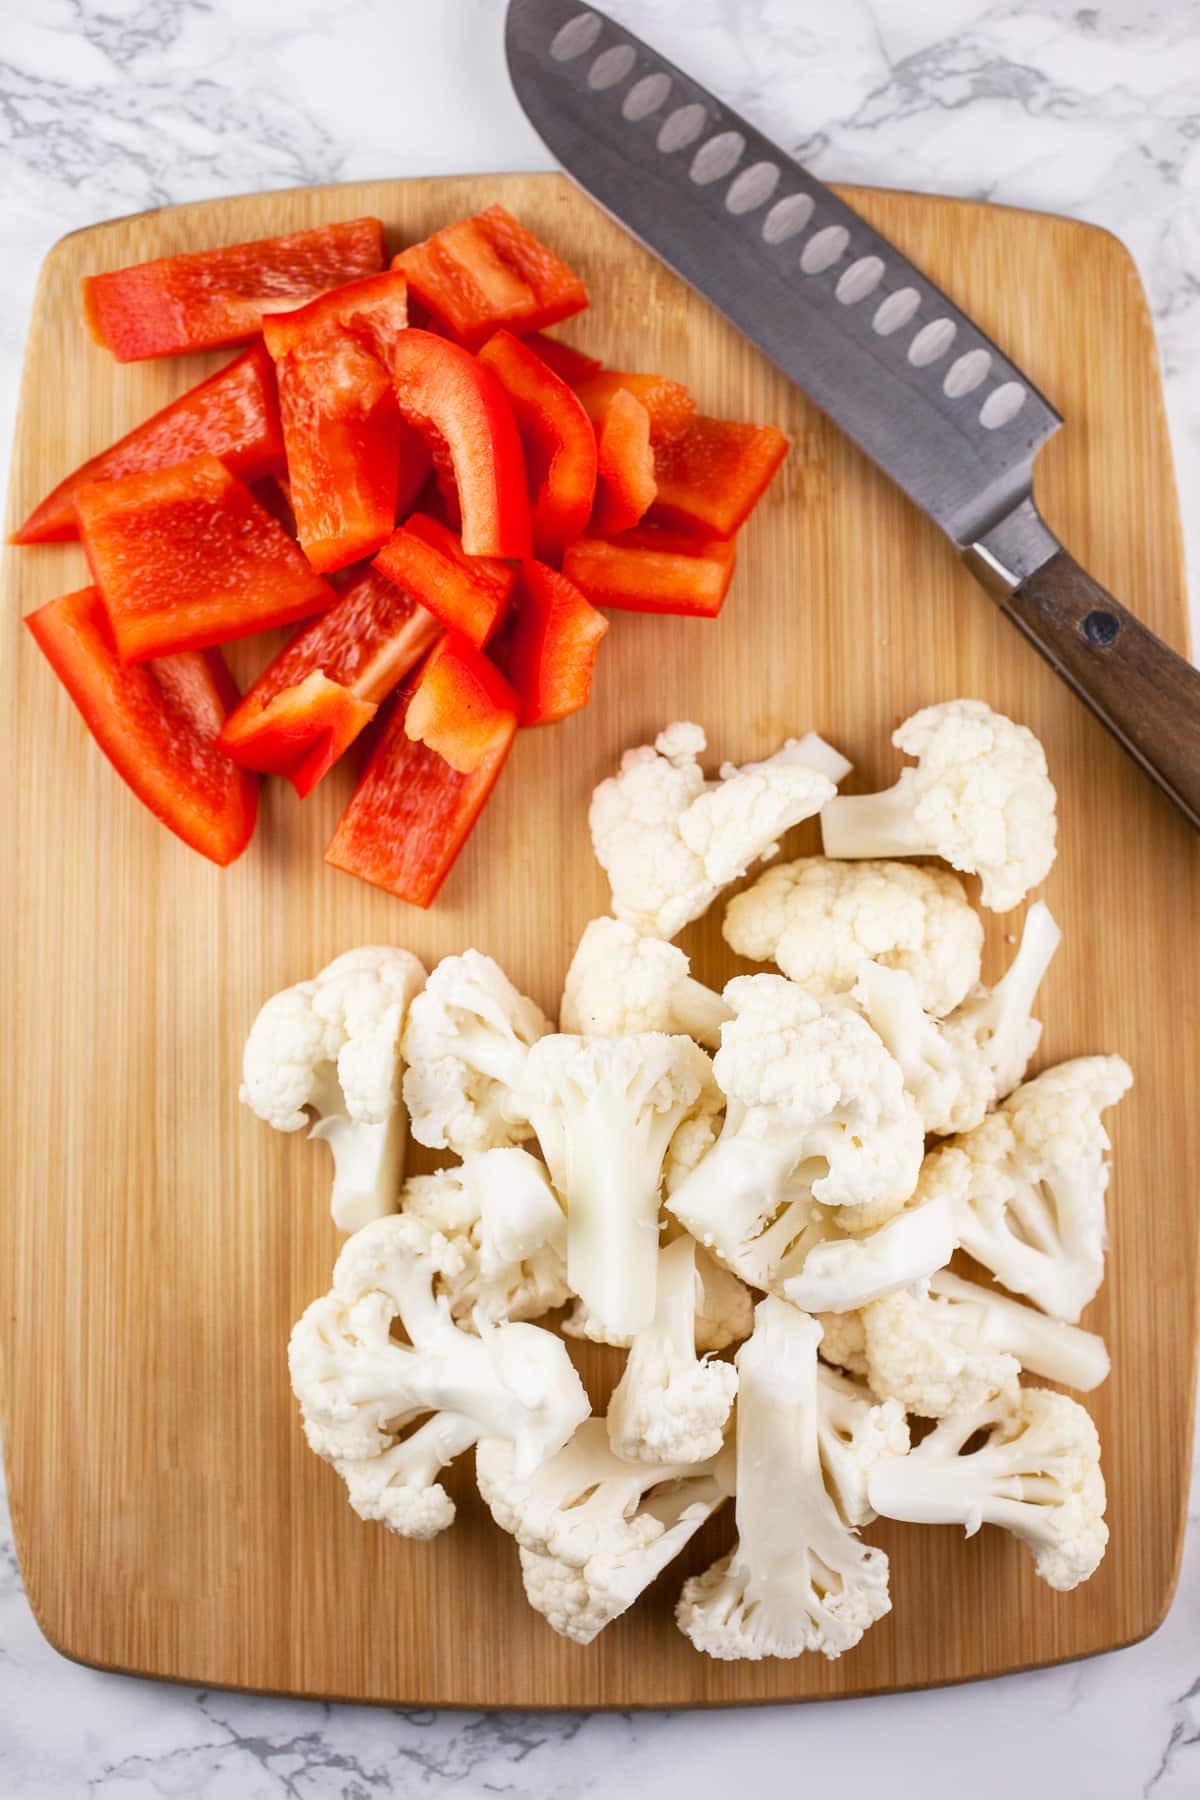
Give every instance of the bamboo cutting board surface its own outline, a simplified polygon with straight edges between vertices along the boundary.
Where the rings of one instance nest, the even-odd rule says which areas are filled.
[[[1,701],[6,765],[4,1018],[12,1023],[2,1169],[7,1224],[0,1240],[7,1467],[22,1570],[42,1630],[65,1653],[100,1666],[201,1682],[390,1702],[622,1708],[846,1695],[997,1674],[1131,1643],[1160,1622],[1174,1586],[1184,1522],[1196,1326],[1200,861],[1190,832],[996,612],[933,529],[734,331],[557,176],[375,183],[205,203],[122,220],[67,237],[47,259],[30,336],[9,517],[14,524],[64,473],[219,363],[216,356],[121,368],[86,338],[77,298],[81,274],[172,252],[376,212],[398,243],[499,199],[582,270],[594,307],[565,334],[614,365],[659,370],[687,381],[706,411],[779,423],[795,450],[745,535],[733,591],[719,623],[614,616],[590,709],[561,728],[523,734],[494,800],[432,914],[422,914],[324,865],[320,857],[353,781],[341,767],[302,805],[282,782],[267,786],[257,840],[229,872],[209,867],[154,823],[114,777],[19,622],[22,612],[86,580],[78,546],[7,552]],[[273,1134],[236,1103],[241,1042],[262,999],[360,942],[408,944],[428,961],[472,944],[492,954],[552,1013],[573,940],[607,899],[586,838],[586,797],[621,752],[676,717],[703,722],[716,758],[749,759],[812,725],[853,756],[862,784],[888,784],[899,767],[888,733],[922,703],[978,695],[1041,735],[1060,794],[1061,855],[1044,892],[1066,933],[1040,1008],[1047,1027],[1036,1067],[1085,1051],[1122,1051],[1138,1083],[1116,1114],[1110,1278],[1085,1321],[1108,1336],[1115,1372],[1092,1402],[1104,1444],[1113,1543],[1097,1578],[1072,1596],[1053,1595],[1007,1536],[877,1525],[868,1534],[891,1553],[893,1612],[844,1659],[722,1665],[693,1654],[670,1620],[679,1582],[728,1545],[731,1519],[714,1522],[641,1604],[586,1651],[559,1640],[523,1602],[514,1545],[494,1531],[460,1466],[458,1525],[431,1545],[408,1545],[353,1517],[338,1477],[304,1447],[286,1377],[287,1330],[328,1279],[335,1252],[324,1147]],[[1178,647],[1186,636],[1179,530],[1151,327],[1131,260],[1111,236],[1064,220],[898,193],[848,196],[1009,349],[1069,420],[1038,466],[1042,509],[1093,573]],[[735,966],[720,942],[718,911],[684,938],[699,976],[718,986]],[[244,683],[275,645],[238,645],[231,660]],[[993,975],[1016,920],[989,925]],[[593,1398],[603,1399],[604,1352],[588,1352]],[[817,847],[809,826],[788,841],[792,854]]]

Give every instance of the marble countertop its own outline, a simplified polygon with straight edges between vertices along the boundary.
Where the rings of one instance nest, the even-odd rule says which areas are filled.
[[[623,1790],[643,1800],[726,1794],[736,1785],[907,1791],[908,1769],[927,1800],[1063,1793],[1083,1800],[1180,1799],[1200,1792],[1200,1482],[1196,1480],[1179,1597],[1159,1634],[1126,1653],[997,1683],[897,1698],[741,1713],[562,1716],[405,1712],[260,1699],[101,1675],[60,1659],[40,1638],[22,1594],[6,1516],[0,1507],[0,1792],[14,1800],[145,1800],[151,1796],[246,1800],[501,1793],[525,1800],[569,1800]],[[611,0],[611,10],[673,54],[827,178],[950,192],[1080,216],[1112,229],[1136,254],[1157,324],[1181,492],[1200,491],[1200,0],[789,0]],[[548,167],[548,158],[510,96],[501,53],[502,0],[343,0],[90,0],[5,0],[0,169],[6,203],[0,223],[0,448],[8,445],[29,305],[41,257],[60,234],[106,217],[219,193],[393,174]],[[1200,596],[1200,519],[1185,506],[1192,596]]]

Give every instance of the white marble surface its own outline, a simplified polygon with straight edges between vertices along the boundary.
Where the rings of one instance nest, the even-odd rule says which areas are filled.
[[[1087,1664],[945,1693],[744,1714],[549,1717],[391,1712],[229,1696],[99,1675],[63,1661],[42,1642],[26,1606],[7,1529],[0,1527],[0,1793],[14,1800],[145,1800],[151,1796],[254,1800],[496,1793],[546,1800],[625,1791],[645,1800],[726,1795],[737,1782],[771,1790],[922,1792],[927,1800],[1063,1794],[1079,1800],[1180,1799],[1200,1793],[1200,1491],[1196,1495],[1180,1593],[1164,1628],[1144,1646]],[[1196,0],[1035,0],[612,0],[612,10],[693,68],[825,176],[973,195],[1081,216],[1115,230],[1137,255],[1158,327],[1181,491],[1194,497],[1200,475],[1200,3]],[[106,216],[219,193],[376,175],[544,167],[548,159],[510,97],[500,51],[501,0],[54,0],[3,0],[0,63],[0,281],[0,446],[8,443],[26,317],[40,258],[59,234]],[[1193,596],[1200,594],[1200,530],[1188,505]]]

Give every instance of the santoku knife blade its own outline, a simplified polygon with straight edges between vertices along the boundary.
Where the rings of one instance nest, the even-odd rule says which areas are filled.
[[[951,300],[839,198],[700,84],[595,7],[581,10],[578,0],[509,0],[506,50],[515,91],[530,120],[566,170],[592,197],[721,310],[829,415],[940,526],[1004,610],[1195,826],[1200,829],[1200,674],[1140,623],[1070,557],[1036,510],[1032,495],[1033,459],[1063,421],[1048,401]]]

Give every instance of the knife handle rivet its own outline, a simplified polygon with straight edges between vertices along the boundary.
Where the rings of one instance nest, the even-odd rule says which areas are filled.
[[[564,62],[572,60],[583,54],[593,46],[599,37],[602,29],[602,21],[596,14],[586,11],[580,13],[560,27],[550,44],[550,55],[555,61]]]
[[[1090,643],[1100,648],[1108,648],[1115,642],[1120,629],[1118,620],[1111,614],[1102,610],[1094,610],[1086,615],[1083,621],[1083,633]]]

